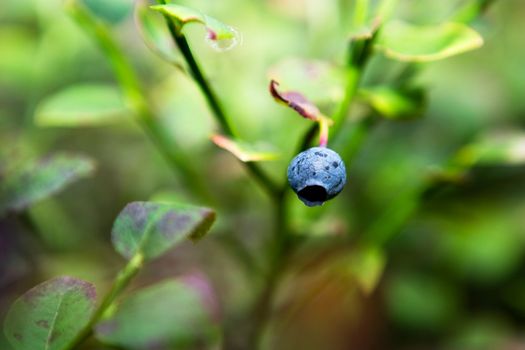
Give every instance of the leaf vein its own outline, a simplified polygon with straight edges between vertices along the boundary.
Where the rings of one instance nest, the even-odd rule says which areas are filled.
[[[46,339],[45,345],[45,349],[43,350],[49,350],[50,345],[53,332],[56,322],[58,318],[59,312],[63,302],[64,297],[67,292],[65,292],[60,294],[60,298],[57,305],[55,313],[51,321]]]

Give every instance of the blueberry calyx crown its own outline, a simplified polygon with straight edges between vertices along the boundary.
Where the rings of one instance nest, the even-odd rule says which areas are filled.
[[[289,184],[302,202],[308,206],[316,206],[321,205],[326,201],[335,197],[341,192],[346,182],[346,171],[344,163],[340,156],[334,151],[325,147],[313,147],[300,153],[292,159],[287,172]]]

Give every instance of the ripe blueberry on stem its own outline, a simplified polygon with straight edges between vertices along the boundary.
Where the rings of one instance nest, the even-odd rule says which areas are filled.
[[[346,182],[346,171],[344,163],[340,156],[334,151],[325,147],[312,147],[300,153],[292,159],[287,172],[289,184],[302,202],[308,206],[316,206],[321,205],[326,201],[338,195],[342,190]]]
[[[310,206],[317,206],[334,197],[341,192],[346,182],[346,171],[344,163],[340,156],[334,151],[326,147],[328,143],[329,129],[332,121],[323,115],[316,106],[300,93],[293,91],[281,92],[278,88],[278,82],[271,80],[269,88],[270,92],[276,101],[286,105],[294,110],[304,118],[311,120],[319,124],[319,147],[313,147],[302,152],[293,158],[287,170],[288,180],[291,187],[305,205]]]

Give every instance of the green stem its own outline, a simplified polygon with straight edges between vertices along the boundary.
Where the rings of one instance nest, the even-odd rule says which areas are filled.
[[[316,123],[309,128],[301,139],[301,142],[299,143],[296,151],[295,154],[297,154],[305,150],[311,146],[315,137],[317,134],[319,130],[319,125],[320,124]]]
[[[168,25],[171,33],[179,49],[183,55],[187,63],[191,73],[197,84],[200,88],[210,108],[224,133],[229,136],[235,137],[236,135],[226,116],[222,107],[218,99],[208,83],[194,57],[187,41],[183,34],[178,34],[174,26],[172,21],[168,21]]]
[[[100,318],[111,304],[113,303],[116,298],[127,286],[131,280],[139,271],[142,267],[144,263],[144,259],[143,255],[139,253],[134,256],[130,259],[128,263],[118,274],[112,287],[106,296],[101,303],[94,315],[95,322],[100,319]]]
[[[230,124],[216,95],[210,86],[194,56],[188,43],[184,35],[180,29],[170,17],[165,16],[168,28],[173,40],[181,52],[187,63],[192,76],[201,90],[207,102],[214,114],[224,133],[230,136],[235,137],[236,134]],[[162,4],[166,4],[166,1],[162,0],[157,0],[157,3]]]
[[[254,320],[252,330],[248,336],[248,342],[251,348],[256,348],[270,312],[270,308],[279,275],[283,268],[283,259],[289,246],[289,235],[285,218],[286,214],[286,207],[285,196],[286,186],[282,188],[275,183],[256,163],[250,162],[245,162],[244,165],[247,170],[253,177],[268,193],[272,199],[276,209],[275,216],[275,229],[276,234],[274,239],[275,247],[275,256],[272,252],[272,260],[270,268],[268,280],[250,315]],[[235,133],[232,127],[231,127],[222,107],[199,66],[184,35],[172,20],[166,16],[166,21],[172,37],[185,59],[192,76],[204,95],[209,106],[217,120],[222,130],[227,136],[235,137]],[[160,4],[165,4],[165,0],[156,0]]]
[[[370,37],[364,38],[352,38],[349,44],[347,63],[345,71],[345,81],[346,79],[345,93],[344,97],[338,108],[332,117],[334,124],[331,132],[333,142],[337,138],[343,126],[352,104],[358,91],[359,86],[365,68],[372,54],[373,44],[379,31],[379,27],[375,27],[371,29]]]
[[[254,178],[259,184],[262,188],[266,190],[269,195],[275,199],[279,197],[279,186],[271,179],[269,177],[256,163],[250,162],[243,162],[244,165],[248,171]]]
[[[199,174],[194,168],[190,166],[191,162],[178,151],[179,147],[174,143],[166,128],[161,125],[155,115],[150,109],[144,95],[141,85],[133,67],[111,36],[106,26],[97,20],[81,5],[74,0],[70,0],[67,4],[71,14],[77,21],[95,40],[107,58],[120,85],[127,103],[132,109],[138,122],[144,131],[166,160],[172,170],[176,173],[181,173],[185,185],[190,187],[204,198],[209,199],[209,194],[205,191],[205,187]]]
[[[68,350],[73,349],[89,337],[93,332],[93,328],[100,320],[117,298],[141,269],[144,262],[144,258],[142,254],[137,254],[129,260],[127,264],[118,274],[111,288],[93,314],[89,322],[86,326],[68,346],[63,349]]]
[[[288,230],[286,218],[286,198],[287,186],[280,191],[280,199],[276,205],[276,227],[275,248],[267,282],[252,312],[254,321],[254,333],[249,345],[253,348],[260,347],[262,338],[271,314],[272,303],[282,275],[288,262],[289,257],[297,247],[298,243],[292,240]],[[368,40],[362,46],[358,47],[360,51],[356,58],[355,52],[351,52],[346,71],[346,88],[344,98],[336,112],[332,117],[334,124],[332,131],[332,140],[341,130],[351,105],[357,92],[362,73],[370,53]],[[354,132],[350,135],[346,156],[353,157],[366,137],[371,124],[371,119],[367,116],[355,125]],[[316,124],[308,129],[299,147],[299,152],[309,147],[315,135],[319,129],[320,125]]]
[[[296,247],[296,242],[293,241],[289,231],[287,219],[287,211],[286,190],[282,190],[280,199],[275,202],[275,225],[274,229],[275,235],[270,255],[271,261],[264,286],[251,312],[253,326],[252,327],[252,332],[248,341],[248,346],[253,349],[257,349],[261,347],[261,341],[272,313],[272,304],[281,278],[286,269],[289,257],[293,252]]]
[[[376,124],[377,120],[373,114],[364,115],[361,119],[352,123],[352,128],[346,132],[346,127],[344,133],[341,133],[336,145],[341,149],[340,154],[341,158],[348,164],[351,164],[353,160],[361,148],[367,137],[372,127]]]
[[[332,139],[333,141],[338,135],[343,125],[356,94],[358,89],[362,74],[362,68],[354,65],[349,65],[345,71],[345,78],[346,82],[345,93],[344,97],[342,101],[335,112],[332,117],[334,124],[331,131]]]
[[[223,132],[228,136],[235,138],[236,134],[227,117],[216,95],[209,84],[194,56],[188,43],[184,35],[169,16],[165,16],[166,21],[172,38],[182,54],[188,66],[190,73],[201,90],[208,104],[220,126]],[[242,162],[249,173],[268,193],[271,197],[276,198],[279,196],[279,187],[256,163],[250,162]],[[166,4],[165,0],[156,0],[160,4]]]

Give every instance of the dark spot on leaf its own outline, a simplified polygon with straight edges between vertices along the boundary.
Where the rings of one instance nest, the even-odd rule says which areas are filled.
[[[169,239],[175,236],[186,232],[191,224],[192,218],[189,214],[183,214],[172,211],[164,216],[160,222],[158,228],[162,235]]]
[[[336,168],[340,165],[338,163],[334,161],[332,164],[333,167]]]
[[[329,170],[329,166],[325,166],[325,170],[329,171],[327,170]]]
[[[95,287],[91,284],[85,281],[72,277],[67,276],[63,276],[58,278],[57,279],[60,285],[69,290],[79,290],[83,292],[86,297],[91,300],[96,300],[96,292]],[[62,288],[57,288],[60,289]]]
[[[96,291],[94,286],[88,282],[71,277],[65,276],[61,277],[58,277],[45,282],[31,289],[23,295],[23,301],[31,307],[35,307],[39,303],[39,299],[47,295],[72,291],[76,291],[84,293],[87,298],[91,300],[96,300]]]
[[[49,328],[49,324],[48,320],[39,320],[35,322],[37,326],[41,327],[42,328],[48,329]]]
[[[125,209],[126,213],[133,219],[134,225],[137,231],[142,231],[146,224],[149,212],[145,206],[141,203],[137,202],[138,203],[132,203],[128,205]]]

